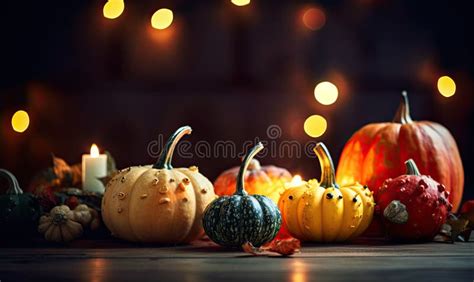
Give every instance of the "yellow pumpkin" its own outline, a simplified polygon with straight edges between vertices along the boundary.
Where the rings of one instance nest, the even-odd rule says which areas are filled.
[[[104,222],[114,236],[127,240],[134,241],[160,243],[186,243],[197,239],[203,235],[202,218],[205,208],[215,197],[212,183],[203,175],[199,173],[196,166],[174,169],[171,164],[172,154],[177,143],[184,135],[192,133],[190,126],[184,126],[177,130],[166,143],[156,164],[152,166],[142,166],[130,167],[121,171],[111,179],[107,185],[102,202],[102,214]]]
[[[316,180],[303,181],[290,187],[283,192],[279,201],[279,206],[284,224],[292,236],[304,241],[327,242],[337,242],[349,240],[361,234],[368,226],[372,219],[375,205],[372,193],[367,187],[357,183],[340,187],[335,182],[335,175],[333,162],[326,147],[323,143],[318,143],[314,150],[319,159],[322,172],[320,183]]]

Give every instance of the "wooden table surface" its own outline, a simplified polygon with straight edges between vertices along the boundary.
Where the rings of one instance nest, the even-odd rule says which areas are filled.
[[[149,281],[250,281],[254,280],[265,281],[293,281],[297,282],[335,280],[348,281],[474,281],[474,243],[455,243],[395,244],[382,241],[363,240],[354,244],[338,245],[303,245],[302,252],[291,257],[254,257],[242,252],[201,244],[190,246],[143,246],[131,245],[107,246],[97,243],[72,248],[56,247],[0,248],[0,282],[41,280],[56,281]]]

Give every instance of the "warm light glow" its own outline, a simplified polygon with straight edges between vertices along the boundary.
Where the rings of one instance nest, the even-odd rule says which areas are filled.
[[[441,95],[445,97],[450,97],[454,95],[456,91],[456,85],[454,81],[451,77],[447,76],[443,76],[439,78],[437,84],[438,89]]]
[[[325,132],[327,128],[327,122],[325,118],[319,115],[312,115],[305,120],[304,125],[304,129],[305,133],[311,137],[315,137],[314,138],[322,136]]]
[[[250,4],[250,0],[231,0],[232,3],[237,6],[244,6]]]
[[[123,0],[110,0],[104,5],[103,10],[103,14],[105,18],[112,19],[118,18],[123,12],[125,7],[124,2]]]
[[[162,30],[167,28],[172,24],[173,20],[173,12],[169,9],[164,8],[157,10],[152,16],[151,20],[151,24],[153,28]]]
[[[313,279],[313,277],[309,277],[308,272],[308,264],[303,260],[300,258],[296,258],[290,262],[289,272],[289,276],[287,280],[293,282],[306,282]]]
[[[95,144],[94,143],[91,147],[90,152],[91,157],[99,157],[99,149],[97,145]]]
[[[290,186],[298,186],[302,184],[303,183],[302,178],[300,175],[294,175],[290,183]]]
[[[108,260],[104,258],[91,258],[89,259],[88,259],[85,268],[86,266],[88,270],[89,271],[85,272],[85,276],[89,282],[103,282],[104,280],[104,270],[110,270],[111,266]]]
[[[303,24],[309,29],[312,30],[317,30],[321,29],[324,25],[326,21],[326,16],[323,10],[319,8],[315,7],[307,9],[306,9],[302,17]]]
[[[28,127],[30,122],[29,116],[27,112],[22,110],[18,110],[20,111],[15,112],[11,120],[12,127],[14,131],[21,133],[27,130]]]
[[[314,94],[317,101],[322,104],[324,105],[328,105],[332,104],[337,100],[338,96],[338,90],[336,86],[332,83],[327,81],[324,81],[317,84],[314,90]]]
[[[303,181],[301,176],[299,175],[295,175],[290,182],[286,182],[284,186],[285,188],[286,189],[300,186],[304,184],[306,182],[304,181]]]

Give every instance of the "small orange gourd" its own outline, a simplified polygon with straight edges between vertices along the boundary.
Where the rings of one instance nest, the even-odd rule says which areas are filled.
[[[257,194],[266,196],[273,200],[276,205],[280,196],[280,192],[284,189],[284,183],[291,181],[292,177],[291,173],[287,169],[271,165],[265,166],[261,166],[259,161],[255,159],[252,159],[245,174],[245,182],[246,190],[251,194]],[[222,172],[214,182],[215,193],[220,196],[233,195],[235,191],[236,181],[240,167],[234,167]]]

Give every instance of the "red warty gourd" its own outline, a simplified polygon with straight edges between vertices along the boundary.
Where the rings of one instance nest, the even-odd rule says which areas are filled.
[[[377,203],[376,211],[384,216],[382,217],[387,235],[391,238],[399,240],[415,241],[424,240],[431,240],[439,231],[442,225],[446,220],[448,212],[452,207],[448,200],[449,192],[446,191],[445,186],[437,182],[429,176],[421,175],[414,161],[411,159],[405,162],[406,166],[406,174],[393,179],[387,179],[379,190],[379,199]]]
[[[446,189],[450,194],[449,199],[453,206],[453,211],[457,211],[462,197],[464,182],[464,173],[461,158],[455,140],[448,130],[440,124],[429,121],[413,121],[410,115],[409,105],[406,92],[403,92],[400,106],[393,122],[378,123],[368,124],[355,133],[346,144],[341,155],[336,177],[337,182],[343,185],[354,182],[356,180],[367,185],[373,192],[377,202],[378,190],[385,179],[396,177],[404,173],[404,160],[413,159],[423,174],[429,175],[435,180],[445,185]]]

